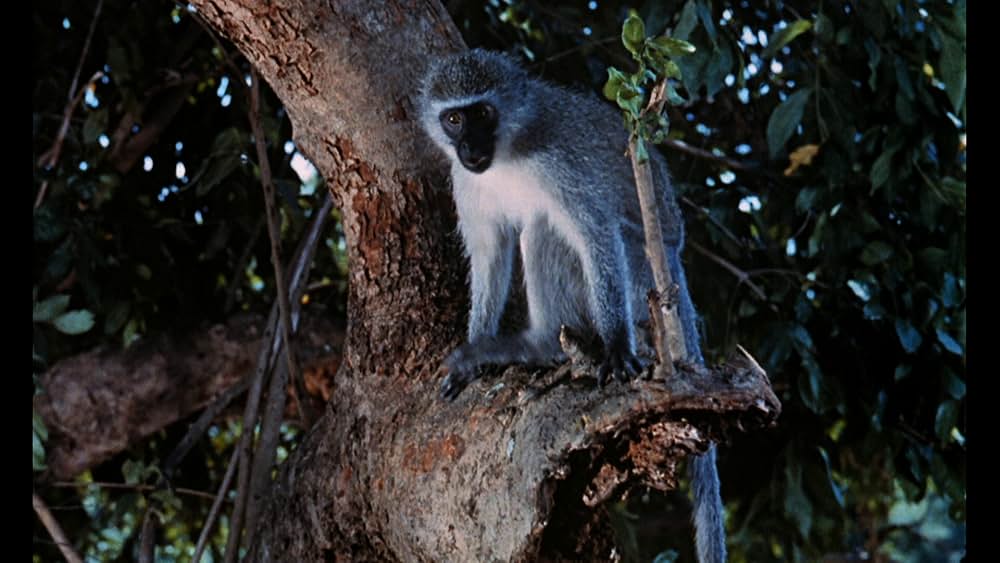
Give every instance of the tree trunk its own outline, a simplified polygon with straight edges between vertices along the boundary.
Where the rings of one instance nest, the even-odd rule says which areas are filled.
[[[677,460],[707,448],[709,438],[724,439],[728,428],[771,422],[780,408],[761,369],[751,362],[734,364],[730,379],[710,382],[702,369],[686,367],[669,383],[642,381],[596,389],[592,377],[572,378],[568,366],[536,378],[518,368],[472,385],[451,405],[437,399],[440,360],[462,339],[465,303],[464,272],[442,160],[414,121],[415,88],[428,56],[463,48],[459,34],[439,1],[194,0],[198,12],[246,55],[286,105],[297,145],[322,172],[342,214],[349,256],[349,318],[343,359],[326,412],[285,464],[252,534],[251,561],[380,560],[525,560],[606,556],[611,545],[600,504],[641,484],[672,489]]]

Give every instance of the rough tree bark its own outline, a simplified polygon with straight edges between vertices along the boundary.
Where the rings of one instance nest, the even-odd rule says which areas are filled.
[[[343,217],[349,257],[349,317],[344,356],[326,412],[283,468],[252,537],[251,561],[374,560],[523,560],[591,557],[611,549],[601,502],[639,486],[673,488],[677,460],[707,448],[709,437],[724,439],[728,429],[771,422],[780,408],[762,372],[753,362],[733,363],[731,377],[711,381],[697,368],[682,369],[670,384],[642,381],[596,389],[592,378],[571,378],[567,367],[537,378],[519,368],[472,385],[451,405],[437,400],[439,362],[463,334],[464,276],[442,162],[414,123],[414,88],[428,55],[464,48],[458,32],[438,0],[341,1],[295,0],[196,0],[192,3],[206,20],[246,55],[284,103],[292,122],[296,144],[323,173]]]

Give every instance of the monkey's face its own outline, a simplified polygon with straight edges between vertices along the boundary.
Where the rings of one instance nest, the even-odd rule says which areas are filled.
[[[454,146],[459,160],[466,169],[474,173],[481,173],[488,169],[492,162],[494,156],[498,118],[496,108],[487,102],[479,102],[465,106],[449,108],[440,113],[439,118],[443,130]]]

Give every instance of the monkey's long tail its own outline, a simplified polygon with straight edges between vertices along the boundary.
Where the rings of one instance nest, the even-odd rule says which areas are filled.
[[[713,444],[704,455],[692,458],[690,465],[691,485],[693,493],[693,517],[695,528],[695,544],[699,563],[725,563],[727,557],[723,507],[720,491],[720,482],[717,471],[716,458],[716,448]],[[704,365],[696,323],[696,315],[686,282],[686,276],[680,259],[681,247],[667,248],[667,257],[671,271],[676,272],[675,281],[679,287],[679,314],[690,360]]]
[[[716,449],[713,444],[704,455],[692,458],[691,463],[691,479],[694,501],[693,518],[696,531],[695,538],[699,563],[724,563],[726,559],[726,550],[723,508],[720,492],[720,485],[716,464]]]

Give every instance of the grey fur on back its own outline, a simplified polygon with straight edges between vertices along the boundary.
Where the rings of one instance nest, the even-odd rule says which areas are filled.
[[[480,225],[462,225],[462,209],[478,210],[475,179],[455,164],[454,148],[440,127],[439,114],[445,108],[488,100],[501,114],[496,133],[495,162],[518,163],[542,173],[547,183],[558,188],[546,193],[563,209],[587,215],[579,221],[590,240],[606,241],[610,246],[619,240],[624,258],[627,301],[621,315],[633,324],[648,319],[646,292],[655,285],[645,253],[641,214],[630,161],[626,154],[628,138],[620,112],[594,95],[559,86],[532,77],[513,57],[502,53],[474,50],[433,60],[423,82],[418,103],[421,123],[431,139],[451,157],[455,199],[466,246],[473,243]],[[572,245],[556,236],[531,237],[541,245],[531,249],[532,258],[547,263],[546,312],[561,324],[595,329],[580,263]],[[683,245],[683,220],[674,195],[664,157],[656,150],[650,152],[654,181],[660,196],[659,212],[670,269],[680,289],[679,313],[691,361],[703,363],[693,306],[680,257]],[[722,563],[726,557],[724,521],[713,446],[705,455],[691,459],[697,553],[700,563]],[[524,340],[524,349],[512,355],[504,349],[496,332],[500,311],[488,311],[489,321],[478,322],[475,303],[470,318],[469,339],[481,338],[484,358],[512,359],[525,362],[560,354],[557,330],[542,341]],[[484,234],[492,245],[517,233],[504,232]],[[510,269],[509,262],[491,266]],[[619,226],[620,239],[610,230]],[[504,306],[491,303],[479,307]],[[558,226],[550,222],[544,229]]]

